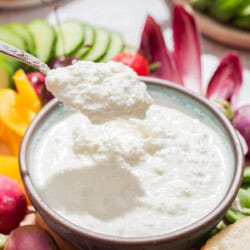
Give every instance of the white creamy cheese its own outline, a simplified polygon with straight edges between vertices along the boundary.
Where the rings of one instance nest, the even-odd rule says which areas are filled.
[[[204,123],[176,109],[154,104],[149,109],[144,120],[137,119],[119,120],[110,121],[100,125],[94,125],[84,116],[78,112],[62,118],[43,133],[43,137],[37,141],[34,148],[32,169],[33,181],[47,204],[67,219],[85,228],[99,233],[122,236],[150,236],[174,231],[198,220],[207,214],[219,203],[225,193],[226,182],[225,173],[225,159],[221,150],[223,146],[221,137],[212,129]]]
[[[73,65],[52,70],[48,74],[46,78],[46,87],[66,106],[79,110],[84,114],[88,116],[91,121],[95,123],[100,123],[117,118],[125,118],[130,117],[143,118],[145,113],[152,101],[146,90],[146,86],[143,82],[139,81],[135,72],[123,64],[110,61],[106,63],[97,63],[86,61],[79,61]]]

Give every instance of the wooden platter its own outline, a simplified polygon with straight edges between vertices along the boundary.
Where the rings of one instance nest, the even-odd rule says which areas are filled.
[[[186,6],[194,13],[199,28],[204,35],[220,43],[237,48],[246,49],[250,50],[250,32],[245,31],[224,25],[211,18],[210,17],[195,10],[192,7],[189,3],[189,0],[174,0],[175,3],[182,4]]]

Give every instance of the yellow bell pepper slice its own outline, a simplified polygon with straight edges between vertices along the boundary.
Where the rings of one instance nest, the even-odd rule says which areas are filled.
[[[17,70],[13,77],[18,94],[19,93],[21,101],[27,108],[35,112],[36,114],[41,108],[41,104],[40,100],[35,91],[31,85],[25,73],[22,69],[18,69],[20,70]]]
[[[0,121],[4,124],[10,129],[14,131],[15,131],[16,135],[23,136],[25,132],[30,121],[29,119],[30,113],[29,111],[27,114],[27,109],[21,105],[21,102],[19,101],[19,97],[15,91],[10,89],[0,89]]]
[[[18,156],[20,144],[23,137],[17,134],[12,130],[7,127],[4,123],[0,122],[0,135],[1,149],[1,154],[10,154],[16,156]]]
[[[11,156],[12,154],[11,150],[7,144],[8,143],[3,142],[5,141],[0,141],[0,155]]]

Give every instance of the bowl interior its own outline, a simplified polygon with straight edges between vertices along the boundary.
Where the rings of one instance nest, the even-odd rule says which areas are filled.
[[[237,168],[236,166],[241,164],[239,155],[241,152],[240,146],[234,131],[227,120],[213,108],[203,99],[187,92],[181,88],[174,86],[171,84],[160,84],[153,81],[146,80],[148,87],[148,91],[153,98],[155,103],[170,106],[178,109],[198,119],[203,121],[214,129],[221,137],[224,143],[223,154],[225,160],[227,181],[225,189],[225,195],[220,203],[211,213],[197,222],[197,228],[202,225],[206,219],[211,220],[213,216],[218,218],[221,214],[230,204],[236,195],[237,189],[240,183],[240,178],[242,170]],[[38,151],[37,142],[42,139],[46,130],[63,117],[68,115],[75,111],[65,109],[63,105],[55,101],[53,101],[40,113],[30,127],[23,141],[21,152],[21,154],[25,152],[25,159],[21,159],[21,169],[25,184],[32,201],[36,200],[36,204],[38,199],[40,203],[44,202],[36,188],[36,184],[33,180],[34,174],[36,174],[35,164],[36,158],[34,152]],[[174,234],[178,234],[178,231],[184,232],[186,228],[175,231]],[[56,214],[52,209],[49,214]],[[45,203],[42,207],[48,209]],[[57,214],[57,218],[61,218]],[[75,225],[69,225],[73,227]]]

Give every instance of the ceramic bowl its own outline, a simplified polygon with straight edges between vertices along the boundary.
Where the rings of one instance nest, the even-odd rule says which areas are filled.
[[[163,234],[147,237],[119,237],[101,234],[91,231],[72,223],[56,213],[53,209],[46,204],[37,190],[31,174],[31,164],[30,157],[33,153],[34,139],[39,134],[43,135],[41,131],[46,130],[46,126],[50,126],[50,117],[54,115],[61,115],[66,110],[56,99],[47,104],[34,120],[28,129],[23,139],[20,152],[20,164],[21,172],[24,184],[30,199],[32,203],[46,223],[57,233],[63,238],[71,242],[80,249],[143,249],[148,249],[181,250],[188,249],[202,242],[209,232],[218,222],[232,203],[235,198],[240,185],[243,169],[244,158],[241,146],[236,133],[228,120],[208,101],[203,98],[196,95],[175,84],[152,78],[140,78],[147,84],[148,90],[154,100],[161,100],[162,103],[174,106],[202,120],[211,126],[221,134],[227,148],[230,166],[227,166],[228,170],[227,178],[229,178],[224,197],[214,209],[208,214],[199,220],[192,224],[170,233],[161,233]]]

